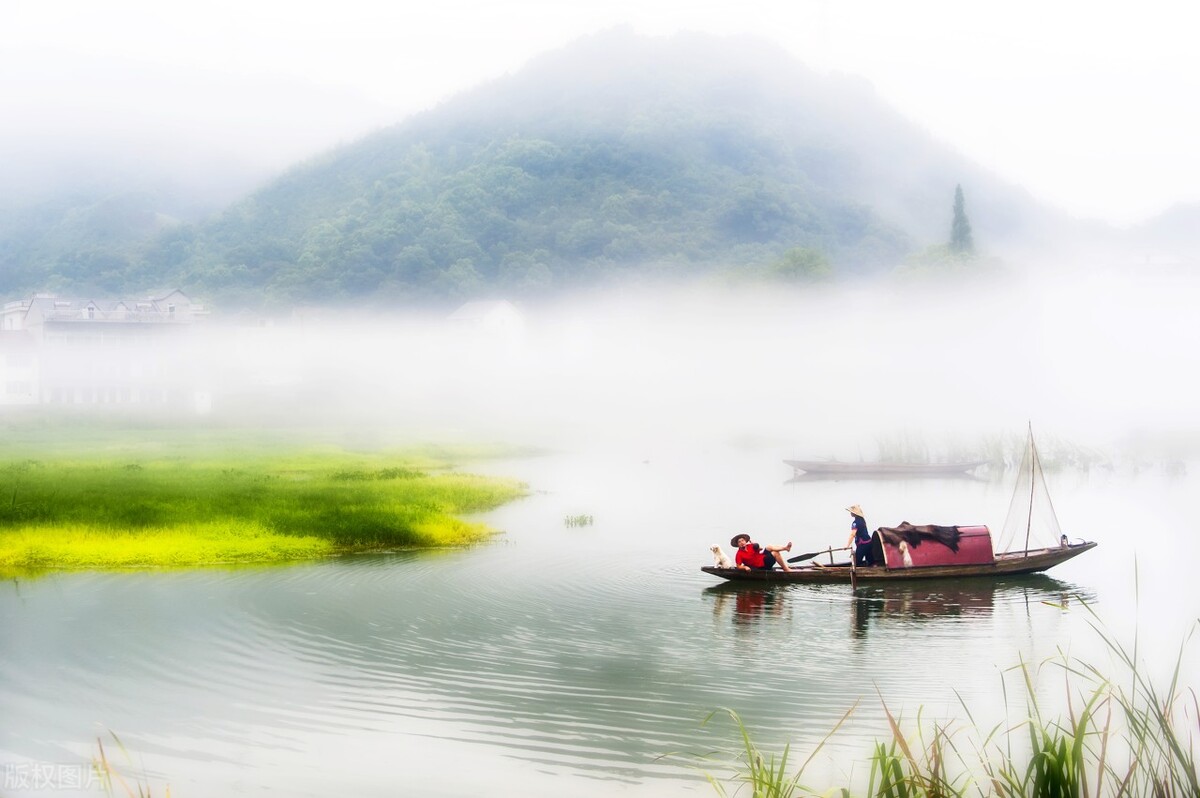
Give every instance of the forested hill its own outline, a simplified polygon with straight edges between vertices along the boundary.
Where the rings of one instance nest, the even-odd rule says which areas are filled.
[[[912,251],[947,239],[955,184],[964,184],[977,241],[1003,242],[1028,234],[1038,211],[1023,193],[997,183],[884,104],[863,81],[817,74],[763,41],[682,35],[667,39],[644,38],[616,29],[535,59],[518,73],[469,91],[429,112],[303,164],[203,226],[179,225],[128,259],[121,277],[128,286],[175,284],[220,304],[295,304],[369,298],[380,301],[455,300],[486,295],[524,296],[629,275],[664,277],[715,270],[770,271],[789,252],[800,273],[872,273],[891,269]]]

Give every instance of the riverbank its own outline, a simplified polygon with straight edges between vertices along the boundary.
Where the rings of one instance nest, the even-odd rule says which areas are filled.
[[[162,447],[154,452],[123,447],[81,455],[52,450],[48,456],[30,457],[30,448],[0,467],[0,570],[182,566],[309,559],[356,552],[469,545],[489,538],[495,531],[460,516],[492,509],[525,494],[525,486],[517,481],[483,477],[451,471],[450,462],[423,449],[364,454],[325,446],[263,450]]]

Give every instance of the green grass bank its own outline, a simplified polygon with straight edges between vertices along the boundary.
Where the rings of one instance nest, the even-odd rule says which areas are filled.
[[[207,440],[201,445],[154,444],[90,446],[81,455],[79,447],[10,447],[0,465],[0,570],[168,566],[297,560],[354,552],[467,545],[487,539],[494,531],[460,516],[491,509],[524,495],[527,487],[516,481],[451,472],[451,450],[426,448],[361,454],[326,445],[299,447],[228,446]]]

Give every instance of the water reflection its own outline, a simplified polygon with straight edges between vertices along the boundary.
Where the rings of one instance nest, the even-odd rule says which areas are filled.
[[[786,620],[791,618],[791,600],[789,586],[771,585],[747,585],[728,582],[707,588],[704,593],[714,599],[712,612],[715,619],[719,619],[730,612],[734,627],[747,630],[757,627],[764,619]]]
[[[1073,597],[1081,597],[1079,587],[1042,574],[1024,576],[992,579],[914,581],[890,585],[871,585],[858,588],[851,609],[852,634],[857,638],[865,637],[871,627],[899,620],[905,622],[935,622],[939,619],[990,615],[997,606],[1016,607],[1043,604],[1068,607]]]
[[[847,585],[740,585],[714,581],[697,567],[711,560],[704,544],[747,528],[812,549],[845,539],[843,506],[853,499],[880,508],[920,504],[933,492],[947,517],[991,517],[990,507],[1007,508],[1012,488],[962,480],[895,487],[880,483],[833,498],[828,484],[781,491],[758,452],[696,457],[712,470],[646,467],[638,460],[567,457],[532,463],[538,493],[489,517],[507,536],[476,549],[357,557],[282,568],[60,574],[0,583],[0,772],[7,762],[89,762],[96,736],[111,731],[173,791],[187,795],[392,796],[401,778],[406,792],[436,798],[462,795],[660,798],[699,795],[710,789],[692,763],[672,762],[665,754],[737,747],[728,727],[703,722],[716,707],[734,708],[766,750],[812,750],[857,699],[884,700],[892,707],[948,706],[997,711],[996,669],[1053,656],[1065,642],[1088,647],[1091,617],[1076,601],[1080,595],[1111,613],[1134,604],[1130,533],[1171,497],[1083,482],[1065,493],[1084,527],[1106,542],[1096,553],[1057,572],[1102,590],[1103,603],[1071,583],[1048,577],[866,586],[856,592]],[[1140,583],[1156,612],[1146,631],[1171,630],[1181,616],[1194,624],[1196,603],[1179,592],[1167,559],[1145,558]],[[840,761],[855,762],[887,723],[865,709],[839,729]],[[582,509],[598,519],[594,525],[564,531],[561,518]],[[912,679],[916,654],[937,666],[938,679]],[[529,477],[530,471],[499,463],[496,472]],[[1159,528],[1178,528],[1181,520],[1151,516]],[[696,500],[682,514],[680,496]]]
[[[759,585],[728,582],[706,588],[703,595],[712,599],[712,616],[724,623],[726,617],[735,629],[751,630],[765,623],[791,622],[798,603],[820,597],[826,602],[848,603],[852,637],[865,638],[870,629],[891,623],[935,623],[941,620],[989,617],[997,607],[1020,611],[1040,604],[1066,609],[1079,600],[1089,601],[1094,597],[1076,585],[1041,574],[1023,576],[961,580],[921,580],[892,584],[860,586],[856,591],[844,585]]]

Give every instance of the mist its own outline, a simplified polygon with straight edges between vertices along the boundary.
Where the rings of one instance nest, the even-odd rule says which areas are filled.
[[[930,446],[935,459],[956,442],[969,447],[987,436],[1022,435],[1028,422],[1044,436],[1060,436],[1082,446],[1127,447],[1134,441],[1194,445],[1200,389],[1187,375],[1195,373],[1200,331],[1188,320],[1199,286],[1197,276],[1174,269],[1151,274],[1081,265],[1072,271],[1059,265],[949,283],[901,279],[788,288],[708,283],[654,288],[627,286],[523,306],[477,302],[475,314],[362,316],[348,308],[320,309],[270,324],[232,324],[215,317],[195,324],[184,348],[160,354],[176,360],[178,376],[206,401],[181,413],[182,422],[286,429],[296,435],[345,431],[359,444],[381,446],[408,439],[494,442],[562,449],[617,446],[634,450],[731,444],[772,448],[780,455],[872,459],[881,440],[911,435]],[[105,408],[135,415],[153,408]]]
[[[5,194],[3,205],[40,201],[67,191],[125,192],[167,189],[215,209],[232,202],[301,161],[399,120],[402,114],[353,91],[270,74],[248,76],[229,72],[161,65],[151,68],[133,58],[119,60],[74,56],[40,64],[36,71],[13,69],[0,72],[0,86],[5,92],[4,112],[19,123],[0,127],[0,188]],[[83,75],[93,91],[67,88],[79,82]]]

